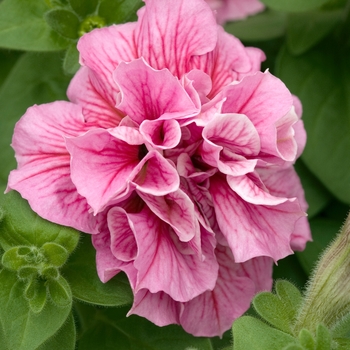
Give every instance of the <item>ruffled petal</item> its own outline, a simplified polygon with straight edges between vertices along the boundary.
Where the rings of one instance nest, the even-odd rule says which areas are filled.
[[[199,110],[182,86],[177,78],[175,77],[166,69],[158,71],[152,68],[142,59],[139,59],[129,63],[121,63],[114,74],[115,80],[119,86],[122,94],[121,103],[117,106],[134,121],[140,125],[144,120],[167,119],[178,119],[189,118],[199,112]]]
[[[97,219],[90,214],[88,203],[77,191],[70,177],[70,157],[65,145],[64,136],[76,136],[87,131],[81,111],[81,107],[68,102],[60,101],[52,103],[31,107],[16,125],[11,147],[15,150],[18,168],[10,173],[7,190],[14,189],[21,193],[22,197],[27,199],[32,209],[44,218],[59,224],[73,227],[84,232],[97,233]]]
[[[216,30],[217,26],[215,18],[212,12],[206,3],[200,0],[187,1],[169,0],[146,0],[146,7],[139,11],[139,16],[138,27],[136,31],[136,39],[139,57],[143,57],[153,68],[158,69],[168,68],[172,74],[180,78],[185,73],[191,69],[186,69],[192,55],[202,55],[213,50],[216,44],[217,38]]]
[[[256,205],[245,201],[231,189],[223,177],[215,176],[210,179],[210,191],[213,198],[216,215],[220,229],[226,238],[235,258],[235,262],[243,262],[255,257],[262,256],[267,256],[272,258],[276,261],[283,258],[288,255],[293,253],[290,246],[290,240],[297,220],[306,215],[302,211],[296,198],[292,199],[286,199],[282,204],[262,205]]]
[[[114,25],[94,30],[82,36],[78,42],[77,47],[80,53],[80,63],[84,66],[89,67],[93,73],[90,76],[92,83],[103,99],[107,100],[110,105],[114,106],[117,101],[117,94],[119,90],[113,79],[113,72],[122,61],[129,62],[137,57],[137,50],[135,45],[134,34],[136,23],[127,23],[120,25]]]
[[[133,264],[138,271],[138,278],[135,290],[137,292],[143,289],[148,289],[151,293],[164,292],[177,301],[188,301],[207,290],[213,289],[216,281],[218,268],[214,255],[214,249],[210,240],[206,239],[202,241],[202,248],[205,259],[199,259],[197,255],[182,254],[178,249],[174,242],[177,238],[170,226],[164,222],[151,212],[148,208],[144,208],[139,214],[129,214],[129,218],[133,222],[135,229],[135,233],[138,249],[138,255]]]
[[[267,258],[259,258],[253,259],[241,264],[235,263],[231,252],[228,247],[218,246],[216,250],[216,257],[220,267],[217,283],[213,291],[208,291],[188,302],[183,304],[184,308],[180,316],[180,323],[186,331],[196,336],[212,337],[217,335],[222,336],[223,333],[230,328],[234,320],[242,315],[249,307],[252,299],[257,292],[264,290],[270,290],[272,285],[272,260]]]
[[[81,105],[84,117],[87,124],[104,128],[110,128],[118,126],[124,114],[115,107],[115,101],[111,103],[97,91],[91,80],[91,76],[94,73],[87,67],[82,67],[76,74],[71,81],[67,91],[67,95],[70,100],[75,103]]]
[[[297,149],[296,143],[289,144],[290,149],[282,149],[279,145],[287,134],[289,139],[294,134],[293,125],[298,119],[296,115],[290,112],[293,105],[292,95],[283,83],[277,78],[267,72],[263,73],[258,72],[254,75],[245,77],[240,83],[227,87],[223,93],[228,98],[222,107],[223,113],[238,113],[245,114],[252,122],[256,128],[259,134],[261,142],[261,151],[275,156],[280,157],[284,160],[290,161],[295,158]]]

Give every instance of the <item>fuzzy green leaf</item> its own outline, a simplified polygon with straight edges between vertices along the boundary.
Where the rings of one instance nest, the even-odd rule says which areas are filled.
[[[346,337],[350,337],[350,313],[349,313],[345,315],[335,324],[331,330],[331,331],[333,338],[339,338]]]
[[[319,324],[316,331],[316,350],[327,350],[331,349],[331,344],[332,340],[330,332],[324,325],[320,324]]]
[[[55,266],[58,267],[62,266],[66,261],[67,259],[69,254],[67,250],[63,246],[53,242],[49,242],[43,244],[42,248],[49,262],[50,263]]]
[[[99,1],[97,0],[69,0],[69,3],[72,8],[75,12],[77,14],[83,18],[90,14],[92,14],[96,11]]]
[[[303,329],[299,332],[299,336],[298,336],[300,343],[305,349],[309,350],[314,350],[315,346],[315,341],[312,335],[308,330],[304,329]]]
[[[53,302],[53,303],[59,307],[65,307],[71,304],[72,300],[72,293],[69,285],[65,279],[61,276],[56,280],[57,279],[50,279],[46,281],[47,285],[48,291]]]
[[[47,294],[46,287],[44,281],[40,280],[38,281],[34,281],[33,286],[35,288],[33,297],[29,299],[29,305],[32,312],[36,314],[41,313],[44,308],[46,304],[47,300]]]
[[[258,319],[248,316],[244,316],[237,319],[234,323],[232,328],[234,339],[234,350],[280,350],[290,344],[297,344],[297,340],[290,335],[269,326]]]
[[[101,0],[100,7],[99,5],[98,15],[103,18],[104,18],[107,24],[122,23],[135,20],[136,18],[136,12],[140,7],[144,5],[143,1],[139,0]]]
[[[69,42],[54,32],[45,21],[43,17],[44,13],[50,9],[44,0],[5,0],[0,3],[0,47],[17,50],[40,51],[62,50],[68,46]]]
[[[56,32],[64,37],[68,39],[77,39],[78,37],[79,26],[80,22],[78,17],[72,12],[68,10],[64,9],[54,9],[47,12],[44,17],[50,27]]]
[[[76,341],[76,332],[74,320],[72,313],[68,316],[67,320],[64,324],[59,330],[59,331],[50,338],[43,344],[39,346],[37,350],[74,350]]]
[[[67,318],[71,310],[71,306],[58,308],[51,303],[47,303],[41,312],[35,314],[30,309],[27,301],[24,297],[24,293],[25,285],[23,281],[18,281],[15,273],[3,269],[0,273],[0,323],[3,329],[3,336],[1,343],[6,344],[7,350],[35,350],[43,343],[59,330]]]

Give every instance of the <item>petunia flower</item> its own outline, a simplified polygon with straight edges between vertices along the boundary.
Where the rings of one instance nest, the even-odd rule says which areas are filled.
[[[260,12],[264,10],[265,8],[264,4],[258,0],[206,0],[212,9],[216,11],[216,15],[218,23],[223,24],[226,22],[231,21],[242,20],[250,16]]]
[[[67,94],[70,102],[60,101],[30,108],[16,125],[12,143],[19,167],[10,173],[8,188],[19,191],[29,202],[33,210],[46,219],[90,233],[96,252],[97,271],[101,280],[106,282],[122,270],[128,276],[135,300],[128,314],[138,314],[161,326],[173,323],[182,325],[186,331],[198,336],[222,335],[237,317],[246,311],[254,294],[271,288],[272,263],[304,247],[311,238],[305,212],[307,208],[302,187],[292,166],[305,145],[306,137],[301,118],[301,105],[281,81],[268,72],[259,72],[264,55],[258,48],[245,48],[238,39],[224,32],[216,22],[215,15],[204,0],[145,0],[146,6],[139,10],[137,22],[97,29],[83,36],[78,43],[81,67],[70,83]]]

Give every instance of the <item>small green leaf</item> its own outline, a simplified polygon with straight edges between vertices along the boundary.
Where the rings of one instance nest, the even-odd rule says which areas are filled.
[[[319,10],[310,12],[292,14],[288,17],[287,36],[287,42],[288,48],[292,54],[298,55],[303,53],[314,46],[326,36],[342,19],[343,12],[342,10],[328,11],[323,11]]]
[[[262,292],[255,296],[253,300],[253,304],[255,309],[259,314],[262,317],[272,325],[282,331],[286,333],[292,334],[292,323],[294,319],[294,309],[290,310],[289,300],[288,304],[284,304],[284,303],[278,296],[273,294],[269,292]]]
[[[234,350],[280,350],[290,344],[297,344],[297,340],[292,336],[281,331],[271,327],[259,320],[249,316],[244,316],[239,318],[234,322],[232,327],[234,340]]]
[[[44,268],[41,272],[41,274],[44,278],[49,279],[58,279],[60,275],[58,269],[54,267],[46,267],[48,268]]]
[[[37,276],[38,272],[38,270],[36,267],[32,266],[24,266],[20,268],[19,269],[17,273],[19,279],[30,279]]]
[[[61,275],[57,280],[53,279],[51,279],[46,282],[51,299],[54,303],[56,305],[60,307],[65,307],[71,304],[72,300],[72,295],[71,290],[68,283],[67,282]]]
[[[289,309],[291,313],[294,312],[296,313],[302,301],[302,297],[301,293],[297,287],[296,287],[291,283],[285,280],[278,280],[275,284],[275,288],[276,292],[279,297],[283,302],[285,306],[285,307]]]
[[[107,24],[119,23],[123,23],[135,20],[136,18],[136,12],[140,7],[144,5],[143,1],[139,0],[101,0],[98,12],[98,15],[103,18],[104,18]]]
[[[308,330],[304,329],[303,329],[299,332],[299,336],[298,337],[301,345],[306,349],[314,350],[315,345],[315,341],[312,335]]]
[[[73,250],[77,244],[79,239],[79,233],[74,229],[54,224],[41,218],[35,213],[31,209],[26,201],[15,191],[11,191],[10,193],[0,196],[0,204],[5,214],[3,221],[0,222],[0,243],[5,250],[7,250],[14,246],[23,245],[27,245],[36,250],[49,242],[62,246],[69,252]],[[59,259],[56,254],[57,262],[62,260],[62,255]]]
[[[13,271],[17,271],[18,270],[22,267],[28,264],[26,257],[26,254],[21,254],[19,253],[24,251],[20,249],[22,248],[28,248],[28,253],[31,250],[27,247],[13,247],[5,252],[2,257],[2,265],[6,268]]]
[[[67,320],[64,324],[59,330],[59,331],[50,338],[43,344],[36,349],[38,350],[74,350],[76,341],[76,332],[74,320],[72,313],[71,312],[67,319]]]
[[[37,283],[36,278],[33,278],[28,281],[26,286],[24,292],[25,297],[30,300],[34,298],[36,293],[37,285]]]
[[[62,9],[54,9],[45,13],[45,19],[51,28],[59,34],[66,38],[71,39],[78,39],[78,34],[80,22],[78,17],[72,12],[68,10]]]
[[[91,237],[88,235],[84,235],[83,238],[75,252],[71,255],[67,263],[62,269],[62,273],[69,282],[74,297],[82,301],[94,304],[108,306],[118,306],[132,303],[133,297],[129,284],[125,275],[121,273],[108,282],[106,283],[102,283],[99,278],[96,271],[95,255],[96,253],[91,243]]]
[[[330,332],[324,325],[320,324],[319,324],[316,331],[316,350],[327,350],[331,349],[331,344],[332,340]]]
[[[69,0],[69,3],[71,7],[75,12],[77,14],[83,18],[87,16],[88,15],[92,14],[96,11],[98,3],[98,0]]]
[[[302,0],[261,0],[264,4],[273,9],[278,11],[293,12],[301,12],[306,11],[317,8],[329,1],[330,0],[306,0],[308,1]]]
[[[286,29],[287,17],[285,13],[268,10],[263,12],[247,18],[243,21],[237,21],[231,22],[225,25],[225,30],[230,33],[237,37],[241,40],[249,41],[258,40],[267,40],[277,38],[284,35]]]
[[[71,75],[75,74],[78,70],[80,66],[79,61],[79,50],[78,52],[76,43],[72,43],[68,48],[65,55],[63,63],[63,68],[65,72],[66,73]]]
[[[44,308],[46,304],[47,300],[47,294],[46,287],[44,281],[40,280],[37,280],[35,284],[35,293],[33,297],[29,299],[29,305],[32,312],[36,314],[41,313]]]
[[[0,3],[0,47],[17,50],[40,51],[62,50],[68,46],[69,42],[54,32],[45,21],[43,17],[44,13],[50,9],[44,0],[37,0],[33,1],[23,0],[5,0]]]
[[[0,343],[6,344],[7,350],[35,350],[43,343],[59,330],[70,313],[71,306],[64,308],[59,308],[51,303],[47,303],[40,313],[36,313],[32,312],[29,307],[28,302],[24,297],[24,293],[25,285],[23,281],[18,281],[16,274],[3,269],[0,273],[0,323],[4,331]]]
[[[53,265],[57,267],[59,267],[63,265],[66,261],[69,255],[68,251],[65,248],[58,244],[53,242],[44,243],[42,247],[49,262]]]

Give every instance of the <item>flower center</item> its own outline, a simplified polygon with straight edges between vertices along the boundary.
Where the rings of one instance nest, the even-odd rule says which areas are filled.
[[[148,152],[148,151],[145,145],[143,144],[139,146],[138,157],[139,160],[141,160],[145,157]]]

